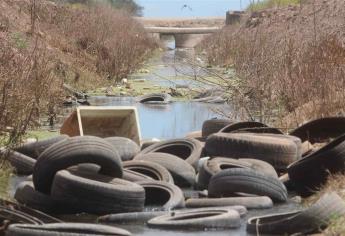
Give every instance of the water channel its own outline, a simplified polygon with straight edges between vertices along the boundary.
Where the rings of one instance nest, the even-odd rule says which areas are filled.
[[[118,97],[96,96],[90,98],[89,101],[92,105],[105,106],[135,106],[138,111],[142,137],[144,139],[158,138],[159,139],[167,139],[184,137],[188,132],[201,130],[202,124],[205,120],[217,117],[222,117],[222,113],[227,114],[232,110],[230,104],[214,104],[185,101],[177,101],[167,105],[147,104],[143,104],[136,102],[134,98],[128,97]],[[189,78],[188,75],[192,75],[205,74],[206,72],[193,67],[187,64],[180,63],[187,57],[189,58],[194,56],[194,49],[174,49],[174,40],[168,37],[164,42],[168,49],[159,55],[149,60],[145,66],[149,68],[149,72],[145,74],[133,75],[131,79],[151,80],[153,84],[168,88],[178,85],[187,85],[191,88],[205,87],[210,86],[196,81]]]
[[[183,137],[189,132],[201,129],[204,120],[223,116],[217,111],[221,110],[225,113],[231,112],[231,105],[227,104],[213,104],[185,101],[174,102],[166,105],[153,105],[137,103],[134,98],[128,97],[117,97],[95,96],[89,99],[89,102],[94,105],[111,106],[135,106],[138,111],[140,127],[143,139],[157,138],[160,139],[167,139]],[[278,205],[271,209],[258,211],[259,210],[250,211],[245,218],[242,219],[242,225],[239,229],[193,231],[179,230],[165,230],[153,229],[143,225],[132,224],[128,225],[116,225],[122,228],[129,230],[133,235],[152,236],[160,236],[163,234],[166,236],[177,236],[188,235],[192,236],[215,235],[219,236],[240,235],[247,235],[245,228],[246,219],[251,216],[295,210],[299,206],[291,201],[289,204]],[[168,78],[174,76],[181,76],[176,72],[174,62],[177,55],[192,55],[193,51],[168,50],[163,52],[161,56],[151,59],[148,63],[151,71],[140,78],[153,80],[157,84],[171,86],[171,81],[161,78]],[[11,188],[10,192],[13,194],[16,186],[26,178],[18,177],[11,180]],[[203,86],[193,81],[180,79],[177,83],[187,84],[191,86]],[[184,67],[178,69],[193,73],[200,73],[188,66]],[[84,221],[86,216],[73,216],[73,220]],[[166,45],[173,48],[173,42],[168,40]],[[66,219],[70,220],[71,216],[68,216]],[[96,219],[91,216],[91,219]],[[136,75],[136,79],[139,79]]]

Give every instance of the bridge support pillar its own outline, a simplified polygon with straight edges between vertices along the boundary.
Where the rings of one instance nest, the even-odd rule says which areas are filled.
[[[155,40],[158,40],[159,42],[160,38],[160,33],[149,33],[150,37],[151,37]]]
[[[197,44],[201,42],[205,36],[210,35],[208,34],[174,34],[175,40],[175,47],[178,48],[194,48]]]

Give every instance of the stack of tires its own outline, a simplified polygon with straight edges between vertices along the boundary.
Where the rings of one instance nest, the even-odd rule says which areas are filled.
[[[100,215],[99,222],[116,223],[142,221],[153,227],[176,228],[235,228],[241,226],[241,218],[248,209],[259,209],[272,208],[274,204],[288,202],[290,194],[296,193],[302,196],[308,196],[325,182],[329,174],[345,172],[345,118],[327,118],[310,122],[287,134],[276,128],[270,127],[259,122],[237,122],[215,119],[205,121],[201,131],[188,134],[183,138],[146,143],[140,147],[130,139],[118,137],[102,138],[87,136],[70,138],[65,136],[25,145],[12,151],[1,150],[9,155],[9,160],[19,173],[33,176],[26,181],[21,183],[15,192],[15,198],[18,202],[42,211],[62,214],[83,212]],[[248,231],[252,233],[262,233],[256,231],[254,224],[267,233],[279,230],[281,224],[290,221],[289,216],[294,215],[308,223],[308,228],[304,232],[314,231],[325,224],[334,212],[345,216],[345,206],[335,194],[321,198],[320,202],[309,209],[279,216],[267,216],[261,224],[258,218],[251,218],[248,222]],[[331,203],[335,198],[340,208],[335,212]],[[324,211],[322,204],[330,206],[324,215],[318,211]],[[295,230],[281,227],[283,233],[290,233]],[[273,230],[265,222],[275,221]],[[342,129],[342,132],[333,127],[332,122]],[[300,230],[300,225],[295,221],[296,229]],[[322,142],[323,148],[316,149]]]
[[[17,189],[15,197],[19,202],[40,210],[48,212],[74,213],[83,212],[98,214],[118,212],[139,211],[143,209],[145,200],[145,193],[143,187],[137,184],[121,179],[123,175],[123,169],[120,154],[127,157],[124,153],[118,152],[116,148],[108,141],[101,138],[88,136],[78,137],[66,138],[52,145],[43,151],[38,157],[33,169],[32,181],[23,182]],[[96,172],[80,169],[79,170],[78,166],[87,163],[96,164],[99,168]]]

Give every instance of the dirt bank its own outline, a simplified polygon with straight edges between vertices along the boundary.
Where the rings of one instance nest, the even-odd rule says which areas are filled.
[[[307,120],[328,115],[337,115],[344,111],[344,79],[345,71],[344,60],[345,56],[344,41],[345,37],[344,22],[345,5],[344,1],[338,0],[325,1],[321,0],[305,1],[300,5],[281,8],[268,9],[256,12],[248,12],[244,15],[239,23],[225,27],[218,35],[214,35],[204,42],[202,48],[207,52],[209,63],[233,67],[236,71],[236,78],[240,80],[239,85],[235,88],[234,101],[238,103],[239,108],[247,107],[246,117],[256,117],[267,122],[274,122],[283,127],[292,127]],[[228,85],[230,90],[234,90],[233,86]],[[301,109],[302,105],[309,109]]]

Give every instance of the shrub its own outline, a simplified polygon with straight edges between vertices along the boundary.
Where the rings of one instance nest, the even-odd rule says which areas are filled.
[[[253,2],[248,5],[247,10],[252,11],[257,11],[275,7],[281,7],[291,5],[296,5],[301,3],[301,0],[257,0],[255,3],[255,0],[253,0]]]
[[[330,2],[316,1],[315,5],[309,3],[300,8],[285,9],[254,13],[245,18],[240,24],[226,27],[218,35],[208,38],[201,47],[207,51],[209,63],[222,64],[234,68],[236,72],[234,78],[228,78],[228,89],[232,94],[231,101],[238,110],[246,108],[244,114],[245,119],[251,118],[260,120],[269,123],[274,123],[281,127],[293,127],[306,120],[332,115],[337,115],[345,110],[343,101],[345,97],[345,68],[344,64],[345,50],[341,35],[343,23],[339,21],[338,16],[342,15],[345,9],[335,1]],[[238,83],[235,88],[231,83],[235,78]],[[329,16],[330,9],[335,11]]]
[[[54,59],[47,52],[44,48],[39,47],[40,43],[37,41],[33,48],[17,48],[16,42],[12,42],[12,40],[5,36],[0,36],[0,89],[1,93],[0,106],[0,120],[1,144],[6,146],[15,144],[25,132],[28,127],[37,125],[37,121],[41,115],[47,112],[49,107],[56,103],[52,100],[60,97],[62,85],[63,81],[56,76]]]

